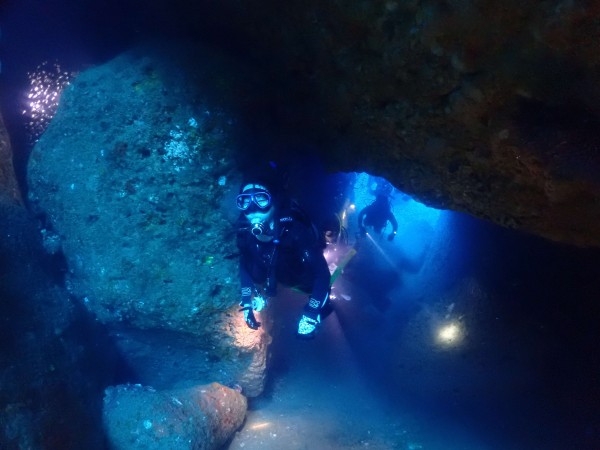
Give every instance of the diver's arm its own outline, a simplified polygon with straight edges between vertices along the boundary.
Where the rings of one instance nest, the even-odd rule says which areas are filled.
[[[314,248],[304,252],[304,259],[309,263],[313,278],[313,283],[311,295],[307,303],[304,308],[303,314],[299,321],[297,335],[302,338],[313,338],[321,321],[321,313],[329,298],[329,285],[330,275],[329,270],[321,249]]]
[[[241,289],[241,301],[240,305],[247,304],[251,304],[252,292],[254,288],[254,284],[252,279],[247,269],[247,261],[243,254],[240,258],[239,270],[239,274]]]
[[[310,294],[310,299],[316,301],[309,301],[318,312],[323,307],[328,298],[330,283],[330,274],[328,265],[323,254],[324,245],[321,241],[317,231],[315,227],[301,225],[297,223],[291,234],[296,237],[294,245],[296,249],[298,257],[302,260],[306,271],[312,281],[312,286]]]
[[[331,277],[327,263],[321,249],[315,248],[305,253],[308,255],[311,273],[313,280],[313,285],[310,300],[316,300],[313,304],[316,310],[320,311],[327,301],[329,296],[330,280]]]
[[[391,211],[389,214],[389,219],[388,219],[392,225],[393,229],[393,232],[396,233],[398,229],[398,223],[395,217]]]
[[[271,259],[271,263],[269,264],[269,268],[264,288],[264,292],[267,297],[275,297],[277,294],[277,276],[276,271],[278,256],[279,253],[277,247],[278,244],[274,244],[277,245],[272,254]]]
[[[312,281],[311,293],[298,324],[298,336],[302,338],[310,338],[314,336],[321,319],[321,312],[329,297],[330,277],[329,269],[323,253],[323,245],[320,245],[320,238],[313,225],[300,230],[296,228],[295,237],[295,247],[307,273],[310,277]]]
[[[398,223],[395,217],[391,211],[389,211],[388,216],[388,221],[391,223],[392,227],[392,232],[388,237],[389,241],[393,240],[397,233],[398,227]]]
[[[393,229],[393,233],[396,234],[398,229],[398,223],[393,213],[390,210],[388,220],[389,220],[391,224]]]
[[[252,255],[248,253],[248,249],[244,245],[244,239],[238,235],[238,248],[241,250],[239,262],[239,274],[241,290],[240,312],[243,312],[244,320],[249,328],[256,330],[260,326],[260,322],[257,321],[254,315],[252,305],[252,294],[255,288],[254,283],[248,269],[249,265],[252,264]]]
[[[252,292],[254,288],[254,284],[251,276],[248,270],[252,262],[252,255],[249,248],[247,237],[244,231],[239,231],[237,237],[237,247],[240,252],[239,263],[239,276],[241,288],[241,294],[242,300],[241,304],[251,302]]]
[[[244,316],[244,320],[249,328],[256,330],[260,327],[261,323],[257,321],[254,315],[252,303],[252,293],[254,288],[254,284],[247,270],[242,257],[240,260],[240,270],[241,292],[240,312],[243,312]]]

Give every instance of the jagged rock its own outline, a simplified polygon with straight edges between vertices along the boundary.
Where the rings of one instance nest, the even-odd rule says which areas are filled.
[[[139,385],[121,385],[107,388],[105,395],[103,417],[110,449],[157,449],[171,450],[180,449],[209,450],[222,448],[244,421],[247,407],[246,398],[238,391],[215,383],[181,390],[159,391]]]
[[[232,162],[239,148],[238,137],[243,130],[232,104],[244,101],[244,91],[237,78],[248,80],[241,68],[204,49],[172,44],[134,49],[105,64],[81,73],[63,94],[58,112],[32,152],[28,172],[30,204],[46,221],[46,232],[59,236],[69,269],[68,285],[72,293],[82,299],[87,308],[115,332],[132,365],[138,365],[142,383],[164,388],[177,376],[178,386],[216,381],[241,384],[248,396],[262,392],[268,335],[260,333],[261,342],[250,349],[236,344],[239,294],[235,240],[237,212],[233,206],[241,177]],[[163,356],[159,370],[149,370],[158,355]],[[165,339],[149,340],[153,332],[164,332]],[[186,354],[173,355],[171,347],[186,348]]]

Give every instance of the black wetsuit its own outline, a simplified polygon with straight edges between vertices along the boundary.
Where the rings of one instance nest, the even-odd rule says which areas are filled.
[[[390,209],[389,203],[386,201],[382,201],[378,200],[363,209],[359,214],[358,220],[360,231],[364,231],[365,227],[369,226],[373,227],[374,231],[379,234],[383,231],[388,221],[391,223],[393,229],[393,233],[396,233],[398,228],[398,223]]]
[[[330,275],[327,263],[323,255],[324,244],[314,226],[300,212],[290,209],[277,215],[272,240],[268,242],[260,241],[250,233],[248,220],[242,215],[240,219],[240,228],[237,239],[237,244],[240,251],[240,275],[242,298],[242,304],[249,304],[255,288],[255,283],[264,284],[266,296],[275,296],[278,282],[311,294],[306,310],[318,314],[328,300]]]

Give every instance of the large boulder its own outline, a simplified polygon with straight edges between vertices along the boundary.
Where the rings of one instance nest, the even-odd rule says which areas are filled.
[[[268,333],[254,333],[249,340],[239,338],[238,293],[234,196],[237,192],[240,176],[233,163],[242,129],[233,105],[247,96],[239,80],[246,79],[241,68],[204,49],[192,50],[176,43],[140,48],[121,55],[108,63],[81,73],[64,92],[58,112],[31,154],[28,175],[30,204],[45,222],[44,234],[55,251],[62,250],[69,266],[68,287],[102,323],[107,325],[126,354],[139,382],[161,388],[217,381],[226,384],[240,383],[248,396],[258,395],[263,389]]]
[[[236,390],[214,383],[179,390],[159,391],[139,385],[121,385],[107,388],[104,400],[104,421],[109,447],[116,450],[142,449],[147,450],[175,450],[179,449],[194,450],[214,450],[222,448],[244,421],[247,407],[247,399]]]

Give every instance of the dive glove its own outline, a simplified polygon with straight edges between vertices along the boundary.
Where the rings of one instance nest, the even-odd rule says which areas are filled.
[[[253,313],[252,305],[248,304],[243,304],[241,309],[238,311],[243,311],[244,315],[244,319],[248,327],[255,330],[259,328],[261,324],[261,323],[257,321]]]
[[[306,338],[312,338],[316,333],[317,327],[320,323],[320,315],[318,315],[314,318],[304,313],[299,322],[298,326],[298,330],[297,332],[299,337]]]
[[[301,318],[298,324],[298,328],[297,333],[299,337],[304,338],[312,338],[316,334],[317,328],[320,323],[320,310],[321,312],[320,303],[317,299],[310,298],[308,303],[304,309],[304,313]]]
[[[253,310],[259,312],[263,310],[268,304],[267,298],[266,298],[261,295],[255,295],[252,300],[251,306]]]

